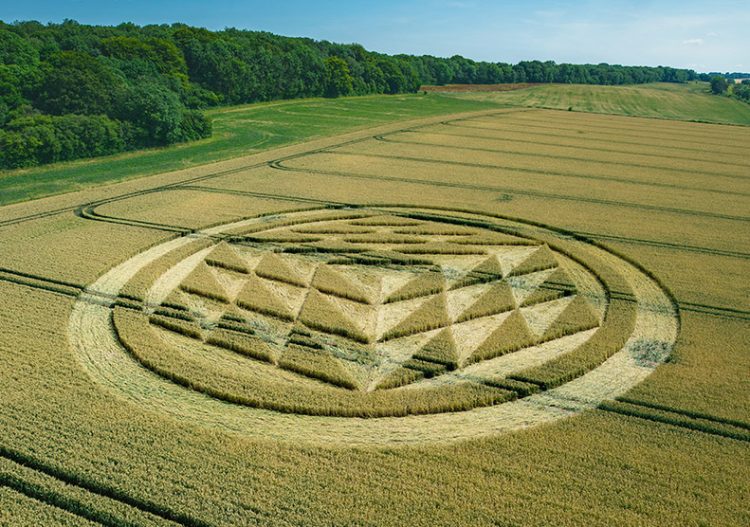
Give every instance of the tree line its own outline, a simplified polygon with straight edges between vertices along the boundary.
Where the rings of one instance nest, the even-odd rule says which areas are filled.
[[[723,76],[717,75],[710,78],[710,85],[711,93],[715,95],[730,95],[746,103],[750,103],[750,79],[747,78],[743,79],[741,83],[735,83],[733,78],[741,78],[739,77],[731,78],[732,82],[731,83]]]
[[[449,58],[403,55],[393,56],[372,52],[357,44],[343,44],[274,35],[270,33],[232,29],[211,31],[182,24],[138,26],[128,23],[115,26],[88,26],[71,21],[46,25],[36,22],[0,23],[0,168],[16,168],[199,139],[211,135],[211,123],[201,110],[214,106],[306,97],[414,93],[424,84],[473,83],[538,83],[627,84],[653,82],[684,82],[698,78],[695,71],[665,67],[557,64],[553,62],[527,61],[514,64],[478,62],[457,55]]]

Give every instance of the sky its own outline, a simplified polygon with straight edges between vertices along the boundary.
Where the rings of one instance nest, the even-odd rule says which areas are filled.
[[[429,54],[439,56],[461,55],[477,60],[512,63],[532,59],[579,63],[609,63],[690,68],[700,71],[750,71],[750,0],[608,0],[519,0],[378,0],[308,0],[0,0],[0,21],[37,20],[41,22],[59,22],[66,18],[89,24],[115,25],[125,21],[141,25],[180,22],[216,30],[232,27],[346,43],[357,42],[372,50],[387,53]]]

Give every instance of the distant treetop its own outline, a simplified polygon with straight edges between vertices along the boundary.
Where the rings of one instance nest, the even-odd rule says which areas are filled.
[[[558,64],[551,61],[525,61],[515,64],[479,62],[456,55],[450,58],[404,55],[391,56],[365,50],[362,46],[280,36],[265,32],[231,29],[211,31],[182,24],[138,26],[130,23],[113,26],[89,26],[68,19],[62,23],[44,25],[36,21],[0,23],[0,167],[13,168],[201,138],[210,134],[210,123],[199,111],[210,106],[306,97],[408,93],[417,91],[424,84],[569,83],[610,85],[655,82],[683,82],[699,78],[695,71],[665,67]]]

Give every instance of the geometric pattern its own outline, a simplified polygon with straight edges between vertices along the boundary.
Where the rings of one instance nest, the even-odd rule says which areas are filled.
[[[597,327],[599,319],[564,266],[565,259],[546,245],[504,233],[493,233],[481,228],[389,215],[355,219],[333,220],[278,227],[220,242],[169,297],[169,305],[181,304],[211,342],[211,331],[246,331],[277,349],[272,362],[282,368],[294,364],[294,372],[329,383],[332,363],[351,373],[351,379],[337,384],[348,389],[371,390],[386,386],[392,388],[432,378],[548,341]]]

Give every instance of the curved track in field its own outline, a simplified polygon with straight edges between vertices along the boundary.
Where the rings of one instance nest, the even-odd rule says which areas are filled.
[[[249,408],[224,402],[175,384],[148,370],[127,353],[115,336],[111,321],[111,307],[120,290],[141,268],[193,241],[193,237],[180,237],[151,248],[110,270],[81,294],[72,311],[69,328],[70,344],[85,368],[96,382],[125,399],[144,408],[197,424],[258,438],[292,441],[296,443],[371,444],[390,445],[408,443],[449,441],[492,435],[555,421],[597,406],[603,401],[618,397],[647,377],[665,356],[650,360],[643,356],[643,341],[665,343],[670,350],[679,332],[679,321],[675,305],[669,294],[654,280],[635,265],[596,245],[573,239],[552,228],[526,224],[525,228],[535,237],[545,236],[572,244],[616,270],[631,287],[637,308],[635,328],[625,346],[597,368],[560,387],[508,403],[461,412],[413,416],[363,419],[296,415]],[[218,237],[226,230],[250,226],[257,218],[197,231],[197,236]],[[462,214],[484,222],[498,223],[502,220],[479,215]],[[377,209],[398,214],[401,208]],[[428,214],[447,215],[448,211],[432,211]]]

